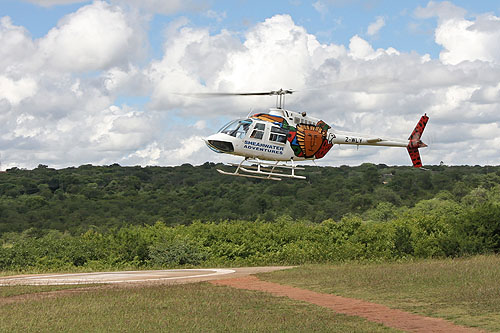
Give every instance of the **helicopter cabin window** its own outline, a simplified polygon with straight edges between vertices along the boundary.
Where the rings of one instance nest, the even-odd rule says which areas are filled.
[[[236,120],[229,123],[218,132],[230,135],[234,137],[240,138],[244,138],[252,122],[251,120],[248,119],[244,120]]]
[[[265,126],[265,124],[261,123],[257,123],[255,126],[253,131],[250,137],[253,138],[258,139],[262,139],[264,134]]]
[[[272,128],[271,126],[271,131],[269,140],[272,141],[280,143],[286,143],[287,140],[288,130],[282,129],[283,128],[273,126]]]

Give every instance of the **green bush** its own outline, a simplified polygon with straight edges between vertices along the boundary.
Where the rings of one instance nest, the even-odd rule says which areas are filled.
[[[454,217],[451,221],[453,225],[453,235],[456,243],[460,250],[460,254],[500,253],[500,205],[487,202],[473,208],[461,216]]]
[[[0,239],[0,270],[25,270],[41,271],[48,270],[142,268],[197,266],[265,265],[274,264],[294,265],[308,263],[340,262],[352,260],[397,260],[403,258],[453,257],[471,254],[500,253],[500,198],[498,185],[488,189],[470,192],[475,197],[479,192],[481,200],[472,200],[468,197],[460,203],[450,199],[449,193],[442,192],[434,199],[420,201],[412,208],[396,209],[390,204],[380,204],[374,210],[361,215],[347,213],[339,222],[329,219],[317,224],[307,220],[295,220],[285,214],[270,221],[263,219],[252,221],[236,220],[204,223],[197,221],[189,225],[169,226],[162,222],[144,226],[131,225],[100,231],[93,228],[77,235],[51,230],[28,229],[20,233],[12,232],[3,234]]]
[[[173,242],[165,242],[157,243],[149,247],[149,252],[150,264],[157,267],[170,267],[190,265],[191,266],[195,266],[200,264],[207,259],[207,253],[200,248],[196,243],[186,241],[177,240]]]

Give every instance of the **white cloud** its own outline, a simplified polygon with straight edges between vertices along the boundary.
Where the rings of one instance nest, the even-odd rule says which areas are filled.
[[[172,150],[166,152],[172,158],[180,163],[190,158],[193,154],[197,153],[200,149],[205,148],[205,144],[202,137],[195,135],[180,141],[180,146]]]
[[[490,14],[478,15],[475,20],[465,19],[466,11],[448,2],[435,3],[431,1],[425,8],[418,8],[415,12],[416,16],[422,18],[438,17],[438,26],[435,32],[435,39],[436,43],[442,46],[443,50],[440,54],[440,59],[445,63],[454,65],[464,61],[473,61],[477,60],[500,63],[500,55],[497,46],[500,42],[500,17]]]
[[[132,161],[132,164],[149,165],[158,165],[158,162],[162,154],[162,150],[159,146],[158,142],[154,141],[146,147],[144,149],[140,149],[127,156],[125,159],[127,161]]]
[[[23,27],[13,25],[12,20],[8,16],[0,18],[0,45],[3,45],[0,48],[0,71],[4,72],[8,70],[10,73],[14,73],[22,68],[24,62],[31,58],[36,49],[35,43],[34,43],[29,35],[29,32]]]
[[[372,47],[367,41],[356,35],[355,36],[351,38],[349,46],[350,51],[350,55],[354,58],[363,59],[371,58],[374,54],[374,50]]]
[[[481,87],[474,91],[472,98],[471,96],[471,101],[472,101],[479,104],[484,104],[499,103],[500,101],[500,83],[498,84],[493,86],[485,85]]]
[[[385,26],[385,20],[384,18],[379,16],[380,17],[377,17],[376,21],[370,24],[367,29],[367,35],[372,36],[377,35],[381,28]]]
[[[5,76],[0,75],[0,99],[5,98],[11,105],[16,106],[24,99],[32,96],[36,93],[37,89],[37,83],[33,79],[28,77],[17,80],[13,80]]]
[[[374,50],[370,43],[365,40],[357,35],[355,35],[350,39],[349,50],[349,55],[354,58],[357,59],[371,60],[381,56],[388,55],[400,55],[399,51],[391,47],[386,50],[380,49]]]
[[[132,46],[141,46],[132,44],[133,34],[133,29],[128,25],[126,15],[117,7],[113,7],[103,1],[96,1],[91,5],[80,8],[76,13],[67,16],[59,22],[58,27],[50,30],[46,36],[39,41],[40,54],[55,68],[67,71],[85,71],[98,70],[126,63],[131,53],[136,54]]]
[[[276,15],[255,26],[246,34],[243,46],[230,53],[227,57],[227,62],[217,76],[216,85],[238,90],[247,89],[266,89],[266,83],[268,88],[283,87],[288,87],[297,89],[304,86],[306,73],[315,66],[312,62],[315,50],[320,46],[317,40],[311,35],[307,34],[304,28],[295,25],[290,16],[286,15]]]
[[[114,67],[103,73],[103,85],[109,93],[116,94],[121,94],[135,96],[143,96],[148,95],[151,89],[151,84],[146,76],[141,69],[133,65],[131,65],[127,68]]]
[[[438,27],[435,34],[436,42],[445,48],[440,54],[440,58],[443,62],[451,64],[457,64],[463,61],[473,61],[477,60],[500,63],[500,55],[497,46],[500,42],[500,18],[492,15],[488,15],[480,18],[475,22],[463,19],[461,20],[444,20]],[[491,26],[496,26],[496,30],[491,30]]]
[[[415,10],[415,15],[420,18],[428,18],[436,16],[441,20],[446,20],[463,19],[467,11],[455,5],[448,1],[438,2],[430,1],[425,8],[419,7]]]

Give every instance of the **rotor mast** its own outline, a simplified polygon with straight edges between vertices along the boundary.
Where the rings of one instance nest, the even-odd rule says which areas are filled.
[[[276,95],[276,108],[280,109],[284,109],[285,107],[285,95],[287,94],[291,94],[295,91],[291,90],[287,89],[288,90],[278,89],[280,90],[270,92],[269,95]]]

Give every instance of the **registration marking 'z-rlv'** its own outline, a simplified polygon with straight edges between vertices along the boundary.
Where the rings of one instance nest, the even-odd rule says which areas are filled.
[[[347,143],[351,142],[349,143],[361,143],[362,141],[362,139],[360,138],[350,137],[346,137],[345,142]]]

